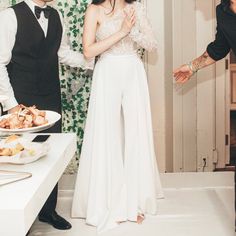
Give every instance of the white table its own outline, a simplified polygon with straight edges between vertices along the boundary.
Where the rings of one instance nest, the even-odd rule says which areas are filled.
[[[0,187],[0,236],[25,236],[28,231],[35,220],[38,214],[54,187],[62,175],[65,169],[76,152],[76,138],[75,134],[52,134],[48,141],[50,144],[51,149],[48,155],[36,162],[26,165],[20,166],[0,164],[0,170],[8,170],[30,172],[32,173],[32,177],[28,179],[8,185]],[[30,137],[35,136],[35,134],[26,134]]]

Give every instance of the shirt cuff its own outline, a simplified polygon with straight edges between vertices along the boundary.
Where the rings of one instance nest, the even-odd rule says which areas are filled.
[[[15,98],[11,98],[7,100],[3,102],[2,101],[3,109],[4,112],[9,110],[17,106],[18,104],[18,103]]]
[[[91,58],[93,59],[84,59],[84,64],[83,62],[82,68],[86,70],[93,70],[95,65],[95,58]]]

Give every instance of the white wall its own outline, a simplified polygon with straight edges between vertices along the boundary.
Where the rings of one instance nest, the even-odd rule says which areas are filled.
[[[202,160],[205,156],[208,161],[208,165],[206,170],[213,170],[213,156],[214,152],[212,151],[216,148],[215,137],[215,113],[216,105],[215,101],[216,97],[215,90],[216,83],[215,82],[215,65],[212,66],[200,71],[197,75],[197,158],[198,162],[197,165],[198,171],[202,171]],[[215,5],[214,0],[206,1],[196,0],[196,13],[197,29],[196,33],[197,45],[196,49],[198,55],[202,54],[206,50],[206,46],[214,39],[215,31]]]
[[[214,151],[217,147],[220,151],[221,149],[223,134],[220,141],[216,142],[216,109],[219,105],[224,103],[223,96],[220,97],[216,96],[216,85],[221,86],[224,81],[220,84],[216,82],[216,68],[214,65],[198,72],[196,76],[185,85],[173,89],[174,97],[173,105],[174,115],[174,170],[177,171],[203,171],[203,158],[207,158],[207,166],[205,171],[212,171],[214,168]],[[174,52],[174,68],[182,64],[186,63],[200,55],[205,51],[208,44],[214,39],[215,31],[215,0],[210,0],[206,1],[200,0],[173,0],[173,16],[174,34],[173,38]],[[222,112],[221,117],[217,118],[220,122],[217,123],[217,133],[224,125],[223,118],[226,113]],[[218,70],[222,72],[222,67]]]
[[[157,59],[154,54],[148,56],[148,72],[150,92],[153,117],[153,126],[155,139],[157,158],[160,170],[169,172],[173,171],[195,171],[201,168],[201,159],[206,156],[210,163],[212,156],[212,146],[213,134],[212,117],[208,116],[205,123],[203,120],[204,111],[211,109],[214,101],[212,88],[209,88],[212,82],[200,83],[204,78],[204,74],[198,76],[199,82],[198,84],[196,77],[183,87],[179,87],[173,86],[173,81],[172,72],[174,68],[184,63],[188,62],[204,51],[203,46],[205,47],[212,38],[213,27],[212,26],[212,15],[213,7],[209,7],[212,1],[190,0],[149,0],[146,1],[148,14],[153,24],[158,40],[159,46]],[[208,103],[203,108],[201,100],[206,91],[209,96]],[[209,70],[204,72],[209,74]],[[204,30],[208,31],[204,34]],[[201,27],[204,23],[205,26]]]
[[[173,154],[174,162],[174,171],[196,171],[196,162],[197,144],[196,140],[197,136],[196,133],[197,129],[196,110],[196,78],[193,79],[183,86],[175,85],[173,91],[173,116],[174,150]],[[195,0],[181,0],[177,1],[173,1],[173,38],[174,68],[176,68],[189,61],[196,56],[196,30],[195,7]]]
[[[214,39],[215,31],[215,0],[210,0],[206,1],[200,0],[146,0],[148,14],[153,24],[159,42],[158,56],[151,54],[148,55],[148,72],[151,102],[153,117],[153,126],[158,164],[161,171],[202,171],[202,159],[207,158],[207,164],[206,171],[210,171],[214,169],[213,160],[214,150],[216,147],[215,122],[216,104],[216,98],[215,67],[213,66],[199,72],[193,79],[183,86],[173,86],[172,70],[184,63],[188,62],[200,55],[206,50],[206,46]]]
[[[172,171],[173,167],[172,148],[172,96],[172,45],[172,17],[171,12],[172,4],[172,0],[147,0],[146,3],[148,15],[151,21],[158,40],[158,55],[155,53],[149,53],[147,57],[148,64],[147,69],[152,111],[153,125],[154,136],[158,165],[161,172],[165,172],[167,170]]]

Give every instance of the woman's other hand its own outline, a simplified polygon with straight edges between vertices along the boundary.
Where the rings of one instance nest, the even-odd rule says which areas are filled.
[[[135,11],[132,7],[129,11],[125,11],[124,9],[125,16],[125,20],[124,18],[121,28],[122,34],[123,32],[125,36],[128,35],[135,24],[136,20],[135,13]]]

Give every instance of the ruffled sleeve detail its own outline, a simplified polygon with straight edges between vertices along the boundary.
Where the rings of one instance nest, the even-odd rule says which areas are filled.
[[[136,23],[129,35],[130,38],[134,41],[141,47],[149,51],[152,51],[157,49],[157,41],[154,34],[153,29],[149,20],[146,13],[146,9],[142,3],[137,2],[135,3],[136,19]]]

